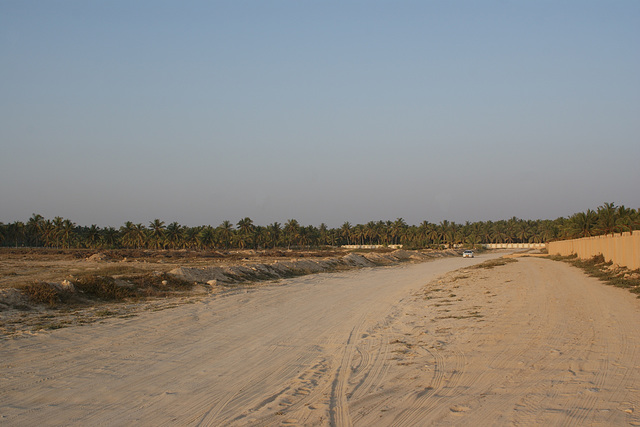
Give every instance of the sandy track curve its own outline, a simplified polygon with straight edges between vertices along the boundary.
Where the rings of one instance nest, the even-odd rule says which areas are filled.
[[[526,258],[492,270],[465,268],[490,256],[473,259],[451,258],[424,263],[308,276],[158,312],[1,342],[0,422],[9,425],[162,425],[363,425],[486,424],[640,425],[640,329],[640,301],[624,291],[606,286],[568,265],[541,259]]]

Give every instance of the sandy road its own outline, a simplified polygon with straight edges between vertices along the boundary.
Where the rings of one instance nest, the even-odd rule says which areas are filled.
[[[307,276],[153,313],[0,342],[0,423],[11,425],[335,425],[529,425],[640,425],[640,301],[627,292],[607,286],[562,263],[529,258],[490,270],[465,268],[489,257],[473,259],[451,258],[426,263]]]

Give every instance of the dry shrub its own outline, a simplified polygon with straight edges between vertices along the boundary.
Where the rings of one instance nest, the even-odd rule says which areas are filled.
[[[492,269],[495,267],[505,265],[509,263],[517,262],[517,259],[511,258],[497,258],[499,259],[494,259],[486,261],[480,264],[475,265],[468,267],[471,269]]]
[[[45,304],[53,307],[67,300],[69,292],[62,291],[54,286],[44,282],[35,282],[24,287],[23,292],[33,303],[40,304]]]
[[[112,277],[94,276],[87,276],[79,279],[74,283],[77,290],[81,292],[86,296],[93,299],[112,300],[123,300],[123,299],[135,296],[135,294],[131,289],[117,285]]]
[[[75,292],[60,289],[54,285],[43,282],[38,282],[28,285],[23,289],[23,293],[35,304],[45,304],[51,307],[55,307],[61,304],[86,304],[92,301],[121,301],[129,298],[166,296],[178,292],[190,291],[194,283],[163,273],[159,274],[149,273],[141,275],[137,275],[122,279],[130,285],[118,284],[114,278],[107,276],[86,275],[79,278],[74,281]]]
[[[161,296],[167,295],[173,292],[186,291],[190,290],[193,286],[192,282],[169,275],[165,273],[146,273],[148,274],[139,275],[123,278],[123,279],[132,284],[141,295],[146,297]]]

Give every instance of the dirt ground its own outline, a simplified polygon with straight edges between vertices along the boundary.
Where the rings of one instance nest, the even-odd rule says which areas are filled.
[[[354,252],[340,249],[316,250],[237,250],[231,251],[105,250],[97,252],[92,250],[64,250],[37,248],[0,248],[0,338],[91,323],[115,316],[122,317],[132,316],[139,311],[160,310],[196,301],[207,295],[224,293],[238,286],[250,288],[287,277],[375,265],[387,265],[405,262],[421,262],[430,257],[457,256],[459,251],[407,251],[382,248],[374,251]],[[89,295],[87,289],[81,290],[75,289],[86,279],[95,284],[91,289],[112,283],[115,288],[107,289],[106,295]],[[43,285],[44,289],[25,293],[32,284]],[[122,289],[129,295],[121,298],[112,295]],[[176,283],[163,285],[165,279]]]
[[[131,316],[111,317],[89,325],[44,331],[0,341],[2,373],[0,380],[0,422],[7,425],[117,425],[142,424],[291,426],[296,425],[399,425],[640,425],[640,301],[627,291],[608,286],[565,263],[527,257],[489,269],[473,267],[500,255],[486,254],[474,259],[444,258],[428,262],[309,275],[254,288],[242,288],[159,311],[149,310]]]
[[[179,266],[202,266],[238,264],[254,262],[271,262],[275,260],[305,258],[320,258],[344,255],[346,252],[339,249],[331,250],[298,250],[294,251],[276,250],[257,251],[253,250],[218,251],[164,250],[100,250],[29,248],[0,248],[0,289],[12,287],[19,288],[35,281],[59,281],[83,274],[107,275],[137,273],[152,271],[167,272]]]
[[[78,277],[101,276],[134,276],[149,273],[166,273],[178,267],[196,268],[207,267],[235,266],[254,263],[271,263],[284,260],[317,259],[343,256],[346,252],[339,249],[325,250],[265,250],[203,251],[181,250],[137,250],[133,249],[101,250],[30,248],[0,248],[0,338],[37,333],[42,330],[51,330],[101,321],[106,318],[134,316],[137,312],[156,311],[199,300],[205,295],[217,292],[221,289],[204,289],[200,286],[169,298],[153,298],[133,301],[115,302],[90,301],[89,303],[50,308],[30,301],[19,290],[31,284],[41,282],[60,283],[66,280],[75,281]]]

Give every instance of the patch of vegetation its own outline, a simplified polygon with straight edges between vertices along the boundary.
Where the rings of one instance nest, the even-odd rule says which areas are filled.
[[[90,276],[92,275],[107,276],[130,275],[141,274],[146,271],[129,265],[124,264],[117,263],[119,264],[107,264],[99,267],[90,272],[83,274]]]
[[[47,305],[50,307],[54,307],[61,303],[68,302],[71,298],[71,293],[60,289],[48,283],[42,282],[35,282],[25,286],[22,291],[33,303]]]
[[[587,274],[592,277],[596,277],[605,283],[614,286],[627,289],[631,292],[638,294],[638,298],[640,298],[640,269],[631,271],[623,268],[614,268],[611,261],[607,262],[601,254],[585,260],[578,258],[577,255],[565,256],[550,256],[549,259],[566,262],[583,270]]]
[[[112,277],[96,276],[88,276],[78,279],[74,284],[74,285],[78,291],[83,293],[88,298],[109,301],[117,301],[136,296],[136,294],[133,290],[123,286],[119,286]]]
[[[63,309],[70,306],[90,304],[96,301],[123,301],[129,299],[152,297],[161,297],[176,293],[190,291],[194,283],[163,273],[146,273],[115,279],[109,276],[91,275],[83,275],[73,281],[73,289],[64,289],[50,283],[42,282],[35,282],[24,287],[22,291],[29,298],[32,303],[45,305]]]
[[[193,287],[193,283],[189,281],[175,277],[166,273],[146,273],[146,274],[121,278],[125,281],[131,284],[138,295],[152,297],[166,296],[175,292],[182,292],[191,290]]]
[[[467,268],[475,269],[492,269],[496,267],[505,265],[511,263],[517,262],[517,259],[513,258],[497,258],[499,259],[494,259],[486,261],[480,264],[474,265]]]

